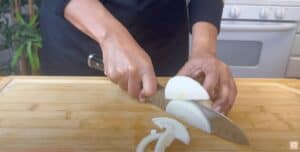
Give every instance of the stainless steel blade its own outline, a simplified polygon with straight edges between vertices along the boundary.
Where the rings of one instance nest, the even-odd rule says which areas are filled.
[[[208,119],[212,128],[212,133],[222,138],[236,143],[245,145],[249,145],[249,142],[246,136],[242,130],[229,119],[229,118],[222,114],[214,111],[211,109],[206,107],[197,101],[193,101],[196,103],[197,103],[198,107],[204,114]]]
[[[158,89],[156,93],[156,94],[151,97],[147,99],[147,102],[152,104],[160,108],[165,111],[166,107],[170,101],[171,100],[167,100],[164,95],[164,87],[159,84],[158,85]]]
[[[202,104],[202,101],[193,101],[204,114],[210,123],[212,131],[212,133],[222,138],[236,143],[248,145],[249,143],[248,139],[247,138],[241,129],[236,125],[227,117],[219,113],[218,113],[207,107]],[[170,101],[165,99],[164,92],[164,87],[159,84],[158,85],[158,89],[157,93],[153,96],[147,99],[147,102],[156,106],[160,108],[165,111],[166,107]],[[90,54],[88,58],[88,66],[95,69],[102,71],[104,71],[104,68],[102,60],[94,54]]]

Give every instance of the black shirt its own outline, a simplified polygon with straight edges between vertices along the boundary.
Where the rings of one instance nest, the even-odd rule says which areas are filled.
[[[185,62],[188,56],[188,31],[196,22],[203,21],[211,23],[219,29],[223,5],[223,0],[191,0],[187,9],[185,0],[102,0],[103,5],[125,26],[141,46],[148,53],[152,60],[157,75],[174,75]],[[43,48],[40,53],[42,66],[42,71],[44,74],[59,75],[97,75],[102,74],[98,71],[87,68],[87,56],[91,53],[96,53],[101,55],[99,44],[77,29],[64,18],[64,8],[70,0],[44,0],[41,5],[41,21],[40,19],[43,41]]]

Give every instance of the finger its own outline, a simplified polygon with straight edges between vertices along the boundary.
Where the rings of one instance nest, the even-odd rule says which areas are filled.
[[[120,88],[126,91],[128,90],[128,74],[126,73],[124,73],[122,77],[119,79],[118,84]]]
[[[212,95],[210,95],[210,99],[211,101],[215,101],[217,99],[217,95],[218,89],[216,85],[216,88],[212,91]]]
[[[103,73],[104,71],[104,75],[108,77],[108,68],[109,70],[108,66],[109,64],[104,61],[107,61],[103,58],[104,69]]]
[[[233,77],[230,71],[227,67],[223,68],[223,73],[226,75],[220,79],[224,85],[225,83],[226,85],[229,89],[227,90],[229,90],[228,95],[228,99],[225,105],[224,106],[223,111],[224,113],[228,113],[232,107],[234,103],[236,97],[237,91],[237,89],[235,83],[233,79]]]
[[[224,109],[224,110],[226,113],[232,109],[230,108],[232,108],[235,101],[236,100],[237,90],[235,83],[233,79],[231,79],[229,84],[230,86],[229,94],[228,99],[228,105],[227,103]]]
[[[140,93],[141,87],[141,79],[137,71],[133,68],[129,68],[128,73],[128,91],[129,95],[135,98],[139,98],[138,97]]]
[[[229,93],[229,89],[228,85],[224,85],[224,84],[220,87],[220,91],[218,96],[213,105],[213,109],[218,112],[223,113],[227,112],[226,111],[226,109],[228,102]]]
[[[112,67],[108,67],[107,73],[107,77],[113,82],[116,84],[117,84],[121,76],[120,73],[118,73],[116,69]]]
[[[142,78],[142,90],[140,95],[140,99],[141,101],[145,101],[146,98],[151,96],[155,94],[157,90],[157,82],[156,77],[154,73],[154,70],[153,72],[151,71],[152,72],[145,73]]]
[[[215,93],[215,89],[217,85],[219,78],[219,72],[218,74],[217,70],[210,70],[205,73],[204,83],[203,81],[203,86],[207,91],[212,99],[213,97],[214,99]]]

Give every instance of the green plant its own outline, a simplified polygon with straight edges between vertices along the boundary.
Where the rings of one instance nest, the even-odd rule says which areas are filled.
[[[41,38],[38,23],[37,6],[39,6],[40,0],[0,0],[0,38],[2,43],[0,45],[0,50],[13,49],[13,56],[10,65],[12,71],[18,71],[22,74],[30,74],[30,72],[34,74],[39,70],[40,66],[38,51],[41,47]],[[23,12],[25,8],[28,8],[27,12]],[[18,66],[19,70],[15,70]]]
[[[31,71],[34,72],[38,71],[40,67],[40,63],[38,54],[38,50],[42,47],[42,41],[37,25],[38,27],[38,23],[37,21],[38,17],[39,16],[35,15],[30,18],[28,22],[26,22],[19,12],[16,12],[16,24],[11,27],[14,31],[16,31],[12,36],[12,41],[16,49],[11,64],[12,67],[15,67],[23,53],[29,62]]]

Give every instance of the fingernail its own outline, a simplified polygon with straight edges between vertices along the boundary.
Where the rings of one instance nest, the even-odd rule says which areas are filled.
[[[218,107],[214,107],[213,110],[220,113],[221,107],[222,106],[216,106]]]

